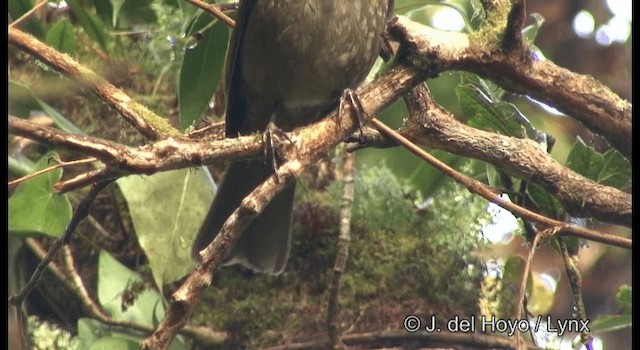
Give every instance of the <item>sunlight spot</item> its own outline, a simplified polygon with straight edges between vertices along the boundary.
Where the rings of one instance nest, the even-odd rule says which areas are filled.
[[[574,17],[573,24],[573,28],[577,35],[583,38],[590,37],[593,33],[595,26],[595,21],[592,15],[589,11],[583,10]]]
[[[432,27],[442,30],[447,31],[461,32],[465,26],[465,22],[463,18],[459,12],[454,9],[450,7],[443,6],[433,14],[432,21]]]

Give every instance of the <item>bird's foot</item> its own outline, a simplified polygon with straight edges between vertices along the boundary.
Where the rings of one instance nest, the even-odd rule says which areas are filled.
[[[264,153],[266,162],[270,162],[272,168],[275,173],[279,165],[278,163],[284,158],[284,150],[283,145],[285,142],[289,144],[293,142],[289,136],[281,129],[277,127],[273,121],[270,121],[267,125],[265,130],[262,135],[262,139],[264,146]]]
[[[359,144],[365,144],[365,139],[363,131],[363,116],[366,116],[367,114],[363,107],[362,103],[359,97],[356,92],[350,89],[345,89],[342,94],[340,98],[339,105],[339,121],[346,112],[347,104],[352,108],[355,115],[359,130]]]

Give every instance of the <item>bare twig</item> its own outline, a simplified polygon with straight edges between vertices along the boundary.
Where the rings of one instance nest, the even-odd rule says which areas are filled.
[[[344,181],[341,207],[340,210],[340,233],[338,239],[338,246],[329,292],[327,311],[327,326],[330,348],[337,350],[346,348],[340,339],[339,314],[339,301],[341,286],[341,278],[344,272],[348,255],[350,240],[351,211],[353,202],[354,180],[353,172],[354,168],[354,157],[353,153],[345,153],[343,167]]]
[[[30,237],[25,239],[25,244],[34,254],[37,258],[42,259],[46,256],[47,252],[45,249],[36,239]],[[54,274],[53,275],[57,278],[63,283],[71,290],[72,286],[66,278],[64,273],[54,262],[45,267]]]
[[[75,267],[73,252],[68,246],[64,246],[62,250],[67,274],[71,279],[73,286],[72,290],[75,290],[81,301],[85,309],[94,317],[104,322],[109,320],[109,317],[103,310],[91,297],[83,282],[81,277]]]
[[[97,158],[93,157],[89,158],[71,161],[62,162],[57,164],[40,170],[19,178],[12,181],[9,181],[8,185],[10,189],[25,181],[40,175],[54,170],[62,167],[69,166],[91,163],[97,161]]]
[[[523,309],[526,311],[526,293],[527,283],[529,279],[529,275],[534,254],[538,247],[541,238],[554,236],[557,232],[558,227],[552,227],[548,229],[538,232],[535,236],[528,254],[523,270],[518,295],[518,300],[516,304],[516,309],[512,319],[521,321]],[[516,332],[516,336],[518,344],[522,344],[522,335],[520,332]]]
[[[29,11],[25,12],[22,16],[11,23],[10,22],[9,27],[16,27],[26,20],[37,11],[48,3],[48,0],[41,0],[41,1],[35,4]]]
[[[232,28],[235,26],[235,21],[226,15],[220,8],[222,4],[209,4],[203,1],[199,0],[186,0],[190,3],[208,12],[218,19],[225,23]]]
[[[88,312],[90,316],[109,326],[120,328],[127,330],[134,330],[146,333],[151,333],[154,328],[133,322],[119,321],[115,320],[105,313],[101,308],[91,297],[76,269],[72,253],[67,245],[63,249],[65,266],[68,273],[66,274],[55,264],[51,263],[46,266],[62,284],[63,282],[69,290],[75,290],[83,303],[84,309]],[[229,337],[226,332],[217,332],[205,327],[186,326],[179,332],[198,340],[202,344],[214,345],[224,343]],[[45,259],[50,253],[44,250],[38,242],[32,238],[28,238],[25,242],[38,258]],[[71,278],[71,281],[67,278],[68,274]]]
[[[498,193],[488,187],[480,181],[470,178],[456,171],[423,150],[397,132],[391,129],[376,119],[372,119],[371,123],[375,127],[384,135],[395,140],[399,144],[449,176],[456,181],[464,185],[471,191],[513,213],[534,221],[541,223],[547,226],[558,227],[558,233],[569,234],[588,239],[612,245],[629,249],[631,248],[631,240],[621,237],[615,235],[607,234],[552,219],[534,212],[508,201],[501,199]]]
[[[50,264],[61,247],[69,243],[72,234],[81,221],[88,215],[91,205],[100,191],[105,187],[111,183],[111,181],[104,181],[93,186],[87,195],[83,199],[78,206],[65,230],[59,239],[52,244],[47,254],[39,264],[29,280],[18,294],[11,296],[9,300],[11,303],[17,306],[22,304],[24,300],[37,284],[40,280],[46,268]]]
[[[558,241],[565,267],[575,308],[576,318],[584,322],[588,322],[586,311],[583,301],[582,294],[582,276],[577,266],[578,256],[577,252],[570,252],[566,243],[562,238],[558,238]],[[581,341],[585,346],[592,341],[592,338],[588,330],[581,330]]]

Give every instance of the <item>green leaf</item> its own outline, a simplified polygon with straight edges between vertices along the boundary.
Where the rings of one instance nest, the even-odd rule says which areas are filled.
[[[100,251],[98,266],[97,292],[99,302],[112,318],[118,321],[131,322],[150,327],[154,326],[154,319],[161,318],[164,313],[163,299],[160,293],[155,289],[143,288],[136,290],[135,286],[145,286],[142,277],[137,273],[128,269],[105,251]],[[159,312],[159,317],[155,314]]]
[[[35,2],[31,0],[8,0],[8,9],[11,20],[15,21],[27,12],[32,9]],[[45,31],[41,23],[37,20],[35,16],[31,16],[33,17],[27,19],[20,25],[20,29],[32,34],[39,38],[44,38],[45,34]]]
[[[40,109],[35,96],[31,89],[24,85],[11,80],[8,80],[8,104],[9,114],[16,116],[21,116],[25,117],[29,116],[31,111]]]
[[[79,344],[78,349],[130,349],[132,345],[136,347],[132,349],[138,349],[143,337],[134,331],[130,334],[120,328],[114,328],[111,324],[110,326],[93,319],[83,318],[78,320],[78,334]],[[182,336],[178,336],[171,342],[169,350],[181,350],[190,349]]]
[[[472,84],[461,84],[454,89],[464,113],[468,125],[479,129],[497,132],[509,136],[518,137],[522,138],[535,132],[528,121],[513,104],[502,101],[495,101],[484,91],[477,86]]]
[[[198,120],[208,105],[221,79],[230,32],[226,24],[218,22],[206,31],[195,47],[187,48],[183,60],[180,72],[179,87],[180,126],[184,130]],[[206,27],[211,21],[210,15],[201,13],[187,34],[188,38],[192,34]]]
[[[201,170],[184,169],[160,173],[150,176],[132,176],[120,179],[118,183],[128,204],[131,217],[140,245],[146,254],[155,280],[159,288],[165,283],[181,278],[193,265],[190,254],[192,244],[213,198],[212,181],[206,167]]]
[[[69,120],[48,104],[37,97],[30,88],[20,83],[9,80],[9,100],[10,110],[15,110],[17,115],[29,115],[31,111],[41,110],[51,118],[54,120],[56,126],[62,130],[77,134],[84,134],[84,132],[78,128]]]
[[[525,27],[522,31],[524,39],[530,44],[534,43],[540,29],[544,22],[544,17],[537,13],[533,13],[528,16],[534,19],[533,23]]]
[[[117,27],[118,16],[122,7],[126,1],[127,0],[110,0],[110,2],[112,6],[112,25],[113,27]]]
[[[631,179],[631,172],[632,168],[628,159],[624,157],[621,153],[614,149],[611,149],[603,154],[604,164],[597,181],[602,184],[607,185],[620,189],[627,187],[630,183]]]
[[[8,158],[8,171],[9,175],[20,177],[27,175],[35,171],[35,165],[28,159],[24,157],[20,157],[20,159],[17,159],[9,155]]]
[[[112,27],[124,29],[130,28],[145,23],[156,25],[159,24],[156,12],[152,6],[154,0],[136,0],[132,1],[122,0],[110,0],[108,1],[96,1],[94,4],[96,8],[97,15],[106,23],[111,23]],[[195,8],[195,6],[190,5],[191,8]]]
[[[619,330],[632,327],[632,317],[629,313],[629,315],[603,315],[596,318],[596,319],[589,323],[589,331],[596,333],[601,333]]]
[[[92,344],[89,350],[117,349],[128,350],[135,350],[139,349],[140,343],[137,341],[130,339],[114,336],[105,337],[98,340]]]
[[[92,38],[102,49],[106,53],[108,54],[107,37],[104,25],[97,16],[90,13],[82,6],[78,0],[66,0],[67,3],[77,17],[78,21],[88,36]]]
[[[616,295],[616,300],[618,304],[622,309],[622,313],[626,315],[630,315],[632,311],[632,291],[631,286],[625,284],[620,286],[618,291]]]
[[[568,156],[566,163],[568,168],[592,180],[605,185],[613,186],[617,188],[624,188],[630,183],[631,177],[631,163],[617,151],[612,149],[603,154],[598,153],[595,149],[585,144],[582,139],[578,137]]]
[[[541,186],[532,182],[527,185],[527,192],[531,200],[547,215],[554,218],[558,218],[563,211],[563,207],[561,203],[552,195]]]
[[[71,218],[72,208],[68,196],[64,194],[57,194],[53,192],[53,184],[60,180],[63,172],[60,168],[37,176],[19,185],[9,200],[8,206],[9,216],[9,232],[16,235],[28,236],[34,233],[39,233],[54,237],[60,236]],[[54,154],[50,153],[41,158],[36,165],[36,169],[45,169],[48,165],[48,161]]]
[[[73,25],[64,17],[51,27],[47,33],[46,42],[51,46],[61,52],[66,53],[74,53],[76,49],[75,42],[76,42],[75,35],[75,31]]]

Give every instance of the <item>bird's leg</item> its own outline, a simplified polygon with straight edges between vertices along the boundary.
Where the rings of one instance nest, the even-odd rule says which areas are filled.
[[[360,135],[359,136],[359,144],[365,144],[365,139],[363,131],[363,116],[368,115],[364,109],[361,101],[356,92],[350,89],[345,89],[341,95],[339,103],[339,121],[344,114],[347,103],[353,108],[358,126]]]
[[[278,164],[283,157],[282,145],[285,139],[288,143],[292,143],[291,138],[281,129],[274,124],[275,114],[273,114],[262,135],[262,139],[264,146],[265,162],[271,162],[271,166],[274,172],[275,173],[279,165]]]

